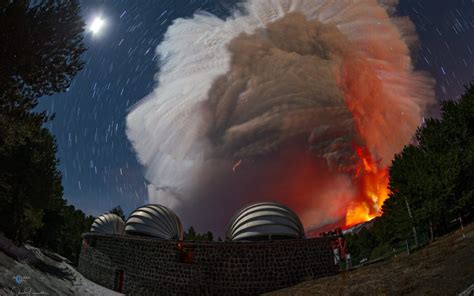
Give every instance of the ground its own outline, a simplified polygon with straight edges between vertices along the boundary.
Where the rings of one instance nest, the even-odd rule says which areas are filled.
[[[438,239],[429,245],[409,255],[405,254],[377,263],[369,265],[350,271],[344,272],[338,275],[302,283],[293,287],[284,289],[267,294],[270,295],[408,295],[460,295],[465,296],[474,295],[474,222],[464,228],[465,239],[460,231],[455,232]],[[466,294],[461,294],[464,290]]]
[[[63,296],[67,295],[90,296],[113,296],[122,295],[94,283],[85,278],[79,273],[69,264],[61,260],[55,260],[47,256],[40,250],[32,247],[24,248],[18,248],[12,245],[9,240],[0,235],[0,296],[15,295],[54,295]],[[15,261],[11,256],[13,255],[21,258]],[[20,276],[19,283],[17,281],[17,276]],[[8,252],[10,256],[6,255]]]

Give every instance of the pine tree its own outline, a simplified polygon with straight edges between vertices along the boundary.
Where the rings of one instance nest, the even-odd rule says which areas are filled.
[[[47,0],[39,1],[17,0],[5,0],[0,2],[0,50],[0,107],[4,112],[31,111],[37,103],[39,97],[65,91],[69,86],[73,77],[82,69],[83,63],[80,59],[81,54],[85,51],[82,35],[84,24],[80,15],[80,8],[78,2],[74,0]]]
[[[125,222],[126,218],[122,209],[121,206],[117,206],[115,207],[109,211],[109,213],[114,214],[118,216],[123,220],[124,220]]]
[[[20,244],[27,239],[37,239],[41,244],[58,247],[59,241],[47,235],[39,236],[38,233],[62,233],[61,226],[65,223],[59,212],[65,204],[62,198],[61,174],[57,168],[56,145],[54,137],[42,126],[45,121],[53,118],[43,113],[32,112],[40,97],[64,91],[69,87],[72,79],[82,67],[84,63],[79,59],[85,49],[82,35],[84,24],[81,18],[79,4],[74,0],[45,0],[41,1],[13,0],[0,1],[0,79],[0,230]]]

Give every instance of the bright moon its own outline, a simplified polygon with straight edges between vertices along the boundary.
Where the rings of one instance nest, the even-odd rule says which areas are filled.
[[[103,27],[105,23],[104,19],[103,19],[100,17],[95,17],[93,21],[89,27],[89,30],[95,35],[99,33]]]

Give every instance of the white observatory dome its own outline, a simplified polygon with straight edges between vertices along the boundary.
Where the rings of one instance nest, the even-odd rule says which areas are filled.
[[[289,208],[277,202],[259,202],[246,206],[235,214],[231,221],[226,234],[227,239],[234,241],[248,241],[271,240],[304,238],[304,228],[298,216]]]
[[[164,206],[156,204],[149,204],[138,208],[132,212],[127,220],[125,230],[126,234],[133,235],[154,237],[169,240],[181,240],[183,237],[183,230],[181,222],[175,213],[171,210]]]
[[[90,231],[93,232],[108,234],[124,234],[125,222],[118,216],[114,214],[108,213],[109,214],[104,214],[96,218],[93,223]]]

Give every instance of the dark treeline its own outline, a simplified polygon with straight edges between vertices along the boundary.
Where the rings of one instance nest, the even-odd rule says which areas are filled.
[[[114,214],[118,216],[124,221],[126,221],[126,217],[121,207],[122,206],[117,206],[115,207],[109,211],[109,213]]]
[[[192,225],[188,230],[187,232],[184,232],[184,240],[191,241],[214,241],[215,238],[214,237],[213,233],[210,231],[209,231],[205,233],[197,233]],[[221,241],[221,237],[216,240]]]
[[[461,221],[465,223],[472,221],[474,210],[474,84],[471,84],[459,100],[448,101],[442,102],[442,115],[440,119],[428,119],[423,126],[418,129],[416,135],[416,145],[410,145],[405,147],[400,154],[396,155],[390,168],[390,197],[383,206],[383,217],[377,218],[371,228],[363,230],[357,235],[348,236],[348,246],[353,258],[361,259],[366,258],[373,259],[390,252],[397,246],[408,242],[414,246],[422,244],[454,229],[459,229]]]
[[[84,67],[80,57],[85,50],[82,33],[84,26],[77,1],[72,0],[42,1],[12,0],[0,0],[0,79],[0,231],[19,245],[30,240],[35,246],[47,248],[68,257],[71,261],[76,262],[81,242],[81,233],[88,229],[92,221],[92,217],[88,217],[81,211],[68,204],[63,197],[62,176],[58,169],[57,148],[55,140],[49,131],[44,127],[44,123],[53,119],[54,115],[35,111],[38,101],[42,97],[65,91],[69,86],[73,77]]]

